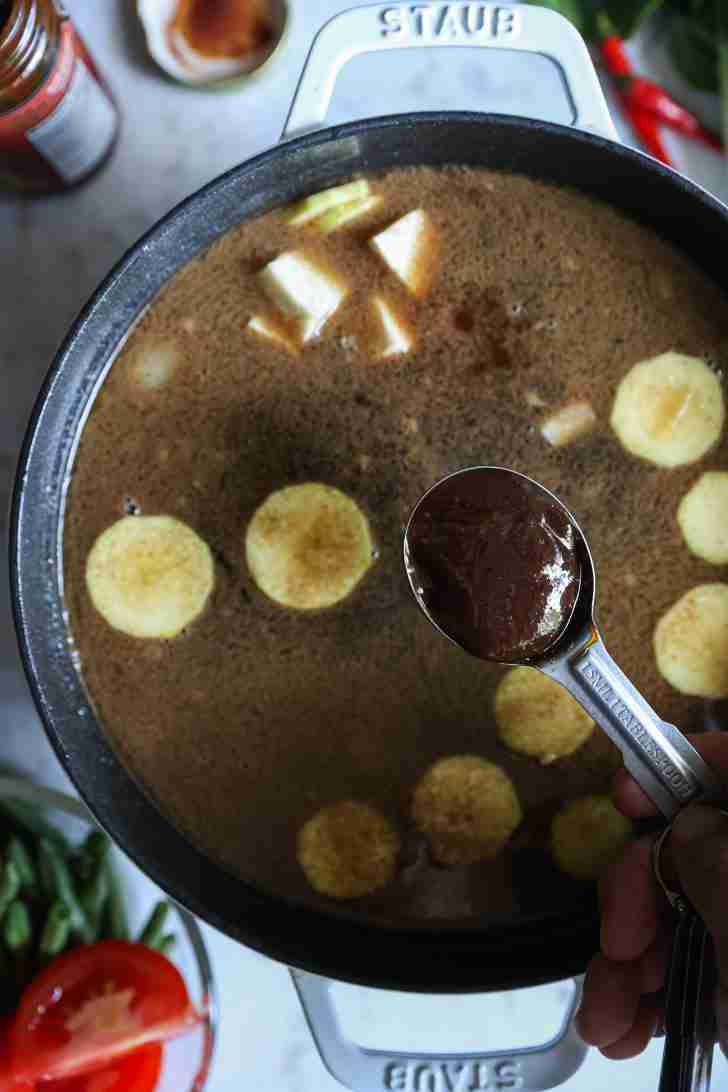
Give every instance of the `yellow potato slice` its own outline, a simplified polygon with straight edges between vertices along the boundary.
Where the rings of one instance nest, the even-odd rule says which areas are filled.
[[[537,758],[544,764],[574,753],[590,736],[594,728],[594,722],[574,699],[562,686],[539,671],[528,667],[517,667],[510,670],[500,682],[495,695],[495,713],[499,737],[505,745],[515,751]]]
[[[688,548],[694,554],[713,564],[728,564],[728,471],[710,471],[701,475],[682,500],[678,509],[677,520]]]
[[[247,564],[255,582],[264,593],[279,604],[301,610],[309,610],[330,607],[351,593],[373,562],[374,548],[368,521],[354,501],[338,489],[321,483],[305,483],[284,488],[271,494],[255,512],[247,528],[245,547]]]
[[[127,516],[107,528],[96,540],[87,558],[86,579],[88,591],[94,606],[112,627],[135,638],[174,638],[203,611],[214,585],[214,562],[208,546],[188,525],[171,516]]]
[[[300,226],[311,221],[316,220],[331,210],[362,201],[371,195],[369,183],[364,179],[359,179],[354,181],[310,195],[283,209],[283,219],[289,226]]]
[[[689,464],[701,458],[720,438],[725,416],[723,393],[719,380],[703,360],[674,352],[668,352],[635,365],[621,382],[617,390],[611,417],[612,428],[627,451],[660,467],[673,467]]]
[[[359,220],[381,204],[382,200],[381,195],[372,195],[365,198],[331,208],[315,221],[315,225],[323,235],[327,235]]]
[[[334,898],[347,899],[361,897],[386,886],[394,876],[400,847],[399,837],[385,816],[367,804],[351,800],[346,800],[324,808],[305,823],[298,835],[298,860],[311,886],[320,893]]]
[[[469,865],[497,856],[521,821],[522,812],[514,786],[505,772],[500,767],[477,756],[463,755],[445,758],[435,763],[425,774],[415,789],[412,802],[412,817],[416,827],[427,836],[434,859],[442,864],[456,867]]]
[[[657,668],[668,683],[681,693],[715,699],[728,697],[728,583],[710,583],[696,586],[687,592],[662,616],[655,628],[653,642]]]
[[[557,865],[565,872],[579,879],[596,881],[618,857],[632,833],[632,824],[614,806],[608,796],[590,795],[571,801],[554,818],[551,829],[551,850]]]

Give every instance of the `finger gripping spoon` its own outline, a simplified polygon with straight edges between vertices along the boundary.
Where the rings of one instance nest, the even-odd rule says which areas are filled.
[[[688,802],[725,803],[725,791],[713,772],[677,727],[662,720],[609,655],[595,623],[596,572],[587,541],[574,517],[555,495],[533,480],[508,468],[483,466],[463,469],[443,478],[423,496],[412,511],[404,536],[404,564],[416,600],[434,627],[473,656],[489,661],[537,668],[566,688],[621,751],[626,768],[669,822]],[[665,1047],[660,1092],[679,1092],[708,1087],[715,1020],[705,1012],[704,1000],[710,977],[709,941],[704,925],[685,899],[670,898],[679,916],[668,986]]]

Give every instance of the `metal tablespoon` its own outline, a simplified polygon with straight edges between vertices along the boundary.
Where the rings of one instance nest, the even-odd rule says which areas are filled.
[[[595,624],[596,574],[588,544],[574,517],[555,495],[525,475],[500,467],[471,467],[447,476],[426,492],[412,511],[404,536],[404,564],[416,600],[432,624],[449,639],[478,658],[539,669],[565,687],[621,751],[626,768],[669,822],[689,802],[724,803],[726,793],[711,769],[677,728],[661,719],[608,654]],[[660,1084],[661,1092],[678,1092],[708,1087],[715,1031],[710,992],[710,943],[704,925],[683,897],[667,889],[660,871],[657,853],[657,876],[679,915],[669,979],[666,1007],[666,1040]]]

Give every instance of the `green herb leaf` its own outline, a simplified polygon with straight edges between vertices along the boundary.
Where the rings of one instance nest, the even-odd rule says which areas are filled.
[[[707,24],[688,15],[675,14],[671,19],[669,47],[671,58],[676,68],[683,78],[699,90],[717,93],[719,89],[718,50],[715,33]]]

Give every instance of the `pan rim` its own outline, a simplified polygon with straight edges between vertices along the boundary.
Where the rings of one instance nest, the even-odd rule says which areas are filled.
[[[352,144],[367,133],[462,125],[505,130],[515,139],[566,138],[572,146],[590,146],[658,178],[723,221],[728,236],[728,208],[699,187],[640,153],[598,136],[551,123],[500,115],[446,111],[373,118],[316,131],[268,149],[215,179],[176,206],[125,253],[81,311],[52,362],[33,409],[22,446],[12,501],[9,531],[11,598],[22,663],[47,735],[62,764],[89,809],[139,867],[197,915],[252,948],[296,966],[349,981],[446,992],[507,986],[523,977],[522,969],[493,973],[482,965],[484,955],[494,961],[508,939],[535,953],[550,936],[573,937],[574,958],[568,961],[562,951],[558,969],[544,952],[542,971],[534,971],[527,982],[552,980],[581,970],[596,935],[596,899],[570,913],[543,913],[488,929],[396,924],[346,913],[327,913],[261,890],[228,874],[193,846],[153,804],[88,715],[56,708],[52,697],[73,686],[60,593],[53,604],[46,598],[59,553],[46,548],[53,539],[40,513],[49,479],[63,490],[83,419],[72,437],[63,434],[63,381],[68,374],[80,369],[86,357],[107,351],[106,367],[86,383],[82,396],[87,413],[121,340],[102,320],[129,277],[138,276],[183,226],[249,181],[273,164],[282,166],[313,148]],[[232,906],[246,905],[240,917],[206,904],[203,895],[214,872],[214,888],[223,889]],[[168,276],[211,242],[211,238],[183,256]],[[396,966],[403,940],[413,950]],[[63,516],[63,494],[53,500]],[[358,946],[369,954],[351,960]],[[58,673],[54,691],[48,684],[53,672]],[[305,179],[298,178],[298,192],[305,192]],[[327,948],[337,948],[339,956],[326,955]],[[312,953],[312,936],[322,950]],[[57,645],[49,655],[48,641]],[[363,171],[377,169],[364,163]]]

